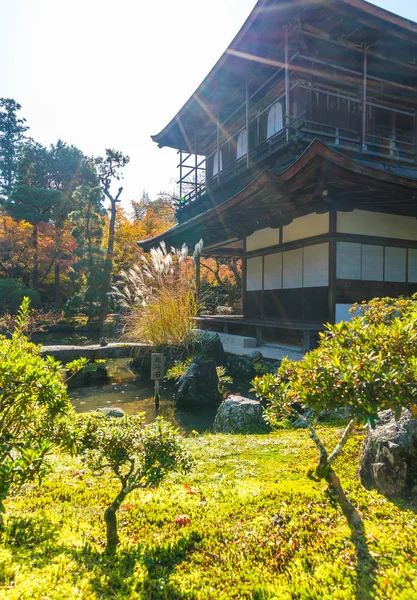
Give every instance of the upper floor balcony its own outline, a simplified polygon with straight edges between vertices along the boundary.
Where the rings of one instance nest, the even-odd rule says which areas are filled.
[[[364,113],[362,96],[347,94],[334,88],[328,89],[301,81],[293,81],[288,95],[285,91],[260,109],[256,106],[247,114],[233,115],[217,126],[217,132],[206,142],[207,153],[205,157],[179,151],[180,159],[180,188],[179,217],[181,221],[181,209],[205,198],[209,203],[224,201],[235,188],[242,188],[255,170],[261,168],[283,171],[315,138],[335,149],[377,166],[395,169],[395,165],[417,171],[417,156],[416,111],[368,99]],[[190,216],[190,209],[185,211]],[[285,110],[288,102],[289,110]]]

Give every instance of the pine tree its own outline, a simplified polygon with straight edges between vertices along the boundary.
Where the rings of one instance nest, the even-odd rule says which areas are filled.
[[[17,116],[17,112],[21,110],[21,105],[14,100],[9,98],[0,98],[0,192],[6,195],[10,195],[15,179],[19,157],[25,138],[25,134],[29,127],[25,124],[26,120]]]

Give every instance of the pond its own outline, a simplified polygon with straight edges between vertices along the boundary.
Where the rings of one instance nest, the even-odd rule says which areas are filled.
[[[154,409],[154,384],[149,378],[137,371],[130,368],[128,364],[130,359],[126,358],[108,359],[106,363],[110,380],[108,384],[97,385],[75,389],[70,392],[74,408],[78,412],[86,412],[105,407],[119,407],[127,414],[145,413],[145,423],[153,422],[158,414],[180,429],[181,433],[188,434],[194,430],[200,433],[209,430],[213,425],[216,409],[209,409],[190,411],[179,410],[174,407],[172,385],[162,385],[160,390],[161,394],[159,410]]]

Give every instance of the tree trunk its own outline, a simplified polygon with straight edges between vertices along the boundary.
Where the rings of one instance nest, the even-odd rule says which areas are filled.
[[[195,269],[196,291],[196,297],[198,305],[199,306],[200,299],[201,285],[201,261],[200,254],[197,255],[195,259]]]
[[[33,270],[32,283],[33,289],[38,289],[39,269],[38,246],[38,234],[37,225],[33,225],[32,239],[33,257]]]
[[[55,298],[55,302],[57,306],[61,306],[62,302],[61,288],[60,283],[60,267],[59,262],[55,261],[54,272],[54,280]]]
[[[111,277],[113,266],[114,238],[117,206],[115,199],[111,198],[111,216],[109,228],[109,233],[106,256],[104,270],[103,295],[101,306],[99,319],[101,328],[103,325],[108,312],[108,308],[109,300],[108,295],[110,291],[111,283]]]
[[[114,500],[110,505],[105,511],[104,515],[104,519],[106,524],[107,546],[106,548],[108,552],[113,553],[120,541],[118,536],[117,525],[117,518],[116,514],[122,503],[130,490],[128,487],[124,487],[119,493]]]
[[[62,304],[61,286],[60,275],[60,267],[59,260],[61,252],[62,227],[62,225],[58,223],[56,226],[57,233],[56,234],[56,257],[54,267],[54,282],[55,302],[58,307]]]
[[[351,529],[363,528],[363,522],[361,516],[357,510],[348,499],[342,487],[339,479],[331,467],[329,467],[325,476],[325,479],[329,486],[336,500],[341,507]]]
[[[0,500],[0,532],[3,532],[5,528],[4,518],[3,516],[5,513],[5,509],[4,505],[3,500]]]
[[[116,513],[117,509],[111,504],[106,510],[104,514],[104,519],[106,524],[107,544],[107,549],[109,552],[113,552],[119,543],[119,539],[117,531],[117,520]]]

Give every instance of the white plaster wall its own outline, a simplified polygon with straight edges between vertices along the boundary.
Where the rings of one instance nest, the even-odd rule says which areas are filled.
[[[329,214],[327,213],[319,214],[313,213],[295,219],[288,225],[283,227],[283,241],[284,243],[292,241],[311,237],[317,235],[323,234],[329,232]]]
[[[385,247],[385,265],[384,280],[391,282],[406,282],[406,272],[407,248]]]
[[[355,279],[359,280],[361,277],[361,244],[346,242],[337,242],[336,259],[336,277],[340,279]]]
[[[328,286],[329,251],[329,244],[326,243],[304,247],[303,276],[303,287],[313,287]]]
[[[352,305],[350,304],[336,304],[335,319],[336,323],[342,321],[351,321],[353,316],[349,311]]]
[[[264,256],[264,290],[278,289],[282,289],[282,259],[283,253],[277,253],[273,254]]]
[[[246,287],[247,291],[251,291],[262,290],[262,257],[254,257],[256,258],[247,259],[246,264],[246,280]]]
[[[254,233],[246,238],[246,251],[248,252],[272,246],[279,245],[279,229],[266,228],[254,232]]]
[[[283,253],[283,287],[287,289],[292,288],[301,288],[303,283],[303,248],[292,250]]]
[[[368,211],[354,210],[350,212],[337,212],[337,231],[343,233],[375,236],[413,240],[417,240],[417,219],[411,217],[374,212]]]
[[[383,267],[384,259],[384,250],[383,246],[369,245],[362,244],[362,266],[361,279],[367,281],[383,281],[384,277]]]
[[[408,252],[408,281],[412,283],[417,283],[417,249],[409,249]]]

